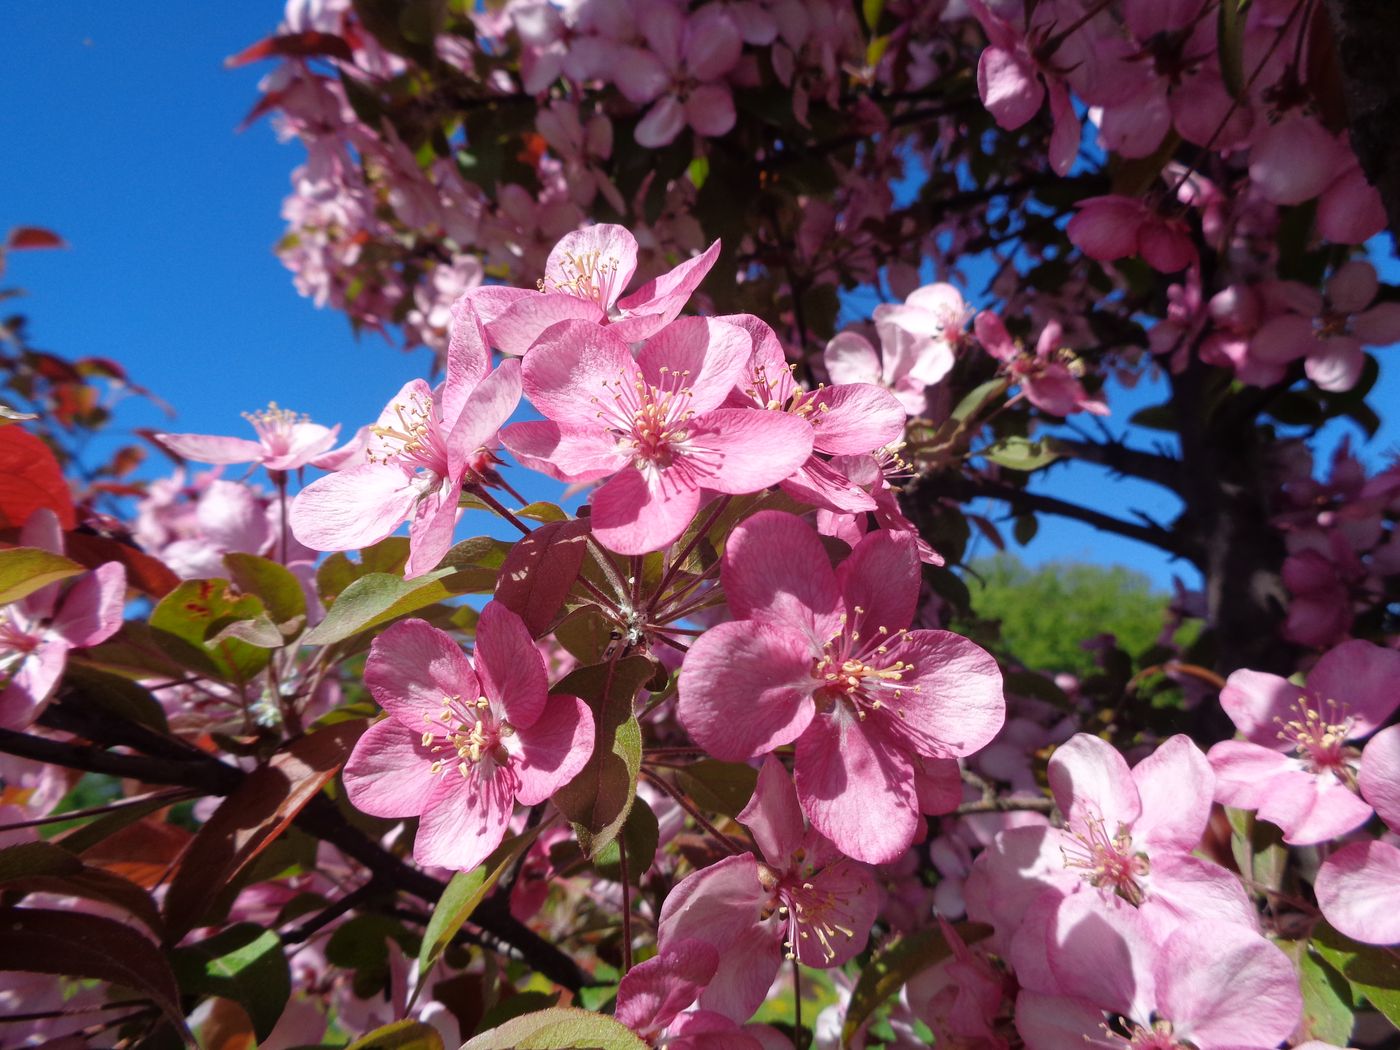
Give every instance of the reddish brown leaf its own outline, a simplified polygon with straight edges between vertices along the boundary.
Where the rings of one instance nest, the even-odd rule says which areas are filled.
[[[35,510],[46,507],[54,511],[63,529],[72,529],[76,523],[72,498],[56,458],[42,440],[16,425],[0,428],[0,526],[22,527]]]
[[[109,561],[118,561],[126,567],[128,586],[156,599],[163,597],[180,583],[180,579],[161,561],[129,545],[110,538],[82,532],[70,532],[65,538],[67,556],[92,569]]]
[[[76,897],[113,904],[138,919],[157,936],[164,930],[159,913],[148,891],[126,879],[100,868],[88,867],[78,873],[67,875],[35,876],[11,880],[6,885],[7,890],[24,894],[39,893]]]
[[[148,889],[160,883],[186,847],[192,837],[187,830],[154,818],[148,818],[116,831],[80,854],[85,863],[122,877]]]
[[[44,909],[0,908],[0,970],[50,974],[106,981],[132,989],[151,1000],[181,1032],[187,1035],[176,982],[163,953],[154,943],[121,922],[88,914]]]
[[[351,62],[353,56],[349,46],[343,38],[337,35],[310,30],[267,38],[226,59],[225,66],[236,67],[271,57],[329,57]]]
[[[253,773],[223,802],[188,845],[166,895],[164,912],[171,942],[198,925],[211,901],[263,850],[281,834],[301,810],[339,770],[366,724],[362,721],[345,722],[299,738]]]
[[[515,543],[500,567],[494,597],[522,618],[533,637],[538,637],[549,628],[581,569],[589,526],[586,520],[574,520],[546,523]]]
[[[6,247],[13,250],[56,248],[67,248],[67,244],[59,235],[45,228],[22,226],[11,229],[6,241]]]

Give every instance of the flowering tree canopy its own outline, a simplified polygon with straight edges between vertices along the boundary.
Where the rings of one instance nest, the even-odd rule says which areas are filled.
[[[150,433],[175,473],[138,480],[144,446],[86,464],[80,438],[108,422],[107,394],[131,384],[116,362],[41,354],[8,322],[0,419],[0,994],[5,1045],[722,1048],[959,1046],[1038,1050],[1390,1045],[1400,1022],[1400,631],[1400,466],[1367,462],[1342,438],[1319,473],[1313,454],[1343,426],[1374,435],[1388,406],[1368,400],[1400,325],[1400,290],[1382,282],[1377,239],[1400,209],[1357,34],[1366,14],[1346,0],[570,0],[290,0],[281,27],[230,61],[272,63],[252,112],[304,146],[278,251],[304,295],[435,361],[370,420],[312,421],[274,403],[223,434]],[[1048,514],[1153,546],[1194,569],[1151,647],[1129,652],[1110,634],[1084,639],[1092,674],[1027,668],[964,583],[972,537],[1027,543]],[[1124,512],[1110,486],[1075,501],[1032,486],[1062,459],[1157,485],[1182,505],[1172,522]],[[59,243],[31,227],[11,232],[4,252]],[[1162,400],[1123,419],[1123,390],[1138,385]]]

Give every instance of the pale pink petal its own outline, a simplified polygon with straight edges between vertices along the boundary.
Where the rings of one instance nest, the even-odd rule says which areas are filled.
[[[488,375],[471,393],[465,402],[457,422],[448,436],[449,475],[460,480],[473,459],[481,449],[494,446],[497,432],[518,406],[522,389],[522,370],[519,361],[507,360]]]
[[[478,622],[474,652],[475,668],[482,692],[492,703],[492,709],[519,730],[530,727],[544,710],[548,683],[543,659],[522,619],[499,601],[491,601],[483,608]]]
[[[36,548],[58,554],[64,554],[63,530],[57,516],[51,508],[41,507],[33,511],[23,526],[20,533],[20,542],[22,546]],[[49,593],[56,593],[55,589]]]
[[[109,562],[82,576],[64,597],[49,629],[73,647],[93,646],[107,639],[121,627],[126,588],[126,570],[119,562]]]
[[[1173,1023],[1173,1037],[1205,1048],[1228,1047],[1271,1047],[1288,1038],[1302,1016],[1302,1003],[1295,967],[1283,951],[1246,927],[1227,924],[1185,924],[1169,937],[1156,958],[1157,1007],[1160,1015]]]
[[[671,86],[672,76],[655,54],[642,48],[627,48],[610,71],[613,82],[626,99],[636,105],[644,105],[656,99]]]
[[[554,325],[538,340],[523,363],[523,389],[530,401],[544,416],[557,423],[599,428],[599,403],[612,404],[620,382],[629,388],[640,374],[628,346],[608,328],[574,319]]]
[[[422,733],[391,717],[371,725],[357,742],[343,772],[346,794],[353,807],[373,816],[395,818],[417,816],[439,780],[430,770],[435,756],[421,742]],[[447,775],[457,777],[456,769],[448,769]]]
[[[1022,990],[1016,998],[1015,1024],[1027,1050],[1121,1050],[1123,1039],[1105,1032],[1103,1011],[1074,999]]]
[[[1400,943],[1400,909],[1396,905],[1400,898],[1400,849],[1386,842],[1368,841],[1349,844],[1336,852],[1323,863],[1316,878],[1315,890],[1319,906],[1328,922],[1346,936],[1365,943],[1387,945]]]
[[[248,462],[261,462],[264,456],[264,449],[261,443],[238,438],[208,435],[157,433],[155,439],[179,456],[200,462],[215,464],[232,464]]]
[[[895,633],[911,624],[918,604],[921,580],[916,542],[911,534],[882,530],[867,535],[837,568],[837,579],[845,607],[864,637],[874,639],[884,629],[891,644]]]
[[[1119,824],[1132,826],[1141,814],[1141,801],[1130,769],[1119,751],[1102,739],[1086,733],[1078,733],[1055,750],[1048,765],[1049,786],[1070,830],[1082,834],[1090,830],[1094,822],[1100,822],[1109,835],[1115,834]]]
[[[686,125],[687,118],[684,104],[673,94],[667,94],[656,100],[648,112],[637,125],[634,131],[634,137],[639,146],[650,149],[658,149],[670,144]]]
[[[1120,898],[1080,891],[1062,899],[1050,924],[1047,953],[1050,968],[1064,993],[1081,998],[1105,1010],[1125,1015],[1141,1022],[1147,1018],[1156,1000],[1152,967],[1157,952],[1149,926],[1139,911]]]
[[[891,645],[889,657],[914,664],[901,683],[908,685],[900,697],[886,700],[888,709],[904,712],[904,717],[890,716],[885,722],[914,750],[930,759],[970,755],[990,742],[1001,729],[1005,719],[1005,703],[1001,673],[995,659],[980,646],[952,632],[937,630],[914,630],[904,635],[898,646]]]
[[[618,304],[625,316],[614,324],[615,330],[628,341],[646,338],[676,318],[684,307],[692,294],[712,268],[720,252],[721,242],[717,239],[703,252],[680,263],[674,268],[646,283],[635,292],[620,300]]]
[[[736,113],[730,88],[725,84],[704,84],[691,92],[684,105],[686,121],[695,132],[706,137],[720,137],[731,131],[736,122]]]
[[[1392,726],[1379,732],[1368,741],[1362,753],[1358,781],[1362,796],[1393,831],[1400,832],[1400,726]]]
[[[805,830],[802,812],[791,777],[778,759],[770,753],[760,768],[754,793],[736,819],[749,829],[765,860],[774,867],[784,869],[790,865],[792,856],[801,843]]]
[[[458,513],[459,484],[448,485],[444,481],[437,490],[419,499],[409,528],[410,550],[404,573],[406,579],[411,579],[436,570],[452,544]]]
[[[992,114],[998,125],[1007,130],[1015,130],[1029,121],[1038,111],[1044,99],[1044,89],[1034,69],[1026,58],[1017,53],[996,47],[987,47],[980,56],[977,72],[978,90],[983,103]]]
[[[699,81],[713,80],[729,73],[738,62],[742,51],[743,39],[741,32],[725,8],[717,5],[709,5],[696,10],[686,23],[682,47],[682,59],[688,73]]]
[[[759,511],[736,527],[726,543],[721,579],[730,610],[737,619],[753,619],[798,629],[809,640],[808,659],[838,630],[841,610],[840,592],[825,549],[815,531],[798,517],[778,511]],[[773,557],[775,551],[785,552],[784,558]]]
[[[823,388],[817,391],[810,402],[813,406],[809,419],[815,432],[814,448],[822,452],[839,455],[855,455],[869,453],[897,441],[903,436],[906,414],[904,408],[891,393],[872,383],[855,383]]]
[[[556,324],[572,320],[596,325],[602,321],[605,315],[601,307],[591,300],[560,292],[540,293],[536,292],[517,300],[503,311],[489,329],[491,340],[502,353],[520,356],[527,354],[545,331]]]
[[[270,446],[265,443],[262,463],[266,469],[274,471],[288,471],[297,469],[314,461],[317,457],[331,449],[339,433],[339,427],[328,428],[315,423],[294,423],[290,429],[290,440],[277,442]],[[272,451],[277,443],[283,446],[280,454]]]
[[[1226,806],[1244,809],[1257,809],[1267,797],[1273,780],[1297,768],[1296,762],[1278,751],[1247,741],[1222,741],[1212,746],[1207,755],[1215,775],[1215,800]]]
[[[769,752],[798,738],[812,719],[814,707],[809,695],[816,684],[810,675],[813,659],[810,641],[788,627],[748,620],[714,625],[694,642],[680,669],[677,713],[682,725],[699,746],[721,761],[740,761]]]
[[[1242,735],[1252,743],[1280,751],[1289,749],[1289,745],[1279,739],[1278,730],[1281,721],[1288,721],[1296,717],[1297,703],[1308,691],[1277,675],[1244,669],[1231,673],[1220,695],[1220,704]]]
[[[591,711],[585,702],[575,697],[560,694],[549,696],[542,712],[528,727],[520,728],[505,743],[513,758],[512,768],[517,778],[516,796],[523,805],[532,806],[544,801],[575,777],[585,766],[592,754],[594,742],[594,724]]]
[[[293,503],[289,516],[292,531],[298,541],[315,550],[324,551],[360,549],[386,538],[412,513],[419,495],[409,474],[394,465],[372,463],[340,471],[319,479],[301,491]]]
[[[593,225],[565,235],[550,252],[545,269],[545,285],[551,289],[571,286],[580,274],[579,261],[592,261],[597,267],[600,305],[605,310],[614,304],[635,273],[637,257],[637,240],[626,227],[616,224]]]
[[[1265,129],[1256,136],[1250,152],[1249,173],[1253,185],[1265,199],[1275,204],[1294,205],[1316,197],[1328,187],[1343,156],[1335,137],[1314,118],[1294,114]]]
[[[1173,928],[1183,922],[1228,923],[1255,929],[1258,925],[1258,912],[1237,874],[1191,854],[1159,853],[1151,855],[1148,898],[1141,908],[1159,928]]]
[[[446,360],[445,377],[441,398],[442,418],[445,429],[450,430],[459,418],[468,397],[486,375],[490,367],[491,355],[485,330],[469,296],[464,295],[451,306],[452,324]]]
[[[487,760],[469,768],[469,774],[465,776],[449,766],[424,803],[414,848],[414,858],[417,864],[466,871],[475,868],[501,844],[513,813],[516,790],[515,776],[510,769],[492,764]]]
[[[557,424],[546,421],[527,421],[511,424],[500,431],[500,440],[507,450],[523,465],[564,481],[579,483],[601,479],[614,473],[628,463],[628,457],[619,448],[617,440],[612,434],[596,425]]]
[[[1277,824],[1284,832],[1284,840],[1291,845],[1313,845],[1342,835],[1357,828],[1372,816],[1374,810],[1353,791],[1329,773],[1317,774],[1298,770],[1287,772],[1270,780],[1266,794],[1258,807],[1258,818]]]
[[[52,638],[41,642],[23,661],[0,695],[0,729],[25,730],[40,713],[58,682],[66,663],[66,655],[70,648],[62,639]]]
[[[1207,758],[1189,737],[1179,733],[1160,744],[1154,752],[1135,766],[1131,773],[1141,804],[1141,812],[1133,828],[1134,842],[1140,840],[1151,849],[1158,848],[1188,853],[1198,846],[1208,821],[1214,794],[1214,774]]]
[[[722,493],[745,494],[762,490],[791,476],[812,454],[813,428],[801,417],[755,409],[717,409],[696,419],[690,424],[684,465],[695,483]]]
[[[481,285],[464,292],[464,297],[469,299],[482,324],[487,328],[489,338],[492,334],[491,329],[494,323],[503,312],[520,300],[540,294],[534,288],[520,288],[501,285]]]
[[[1321,342],[1307,357],[1305,363],[1305,373],[1312,382],[1321,389],[1332,392],[1344,392],[1352,389],[1359,380],[1365,364],[1365,355],[1359,340],[1344,336],[1335,336]]]
[[[719,320],[697,317],[687,317],[673,321],[650,338],[639,353],[637,363],[646,382],[656,389],[674,390],[678,383],[691,392],[687,410],[698,415],[719,407],[746,370],[752,350],[752,341],[746,330]]]
[[[879,354],[865,337],[855,332],[840,332],[829,341],[824,352],[824,362],[831,380],[835,384],[879,383],[881,378],[881,363]]]
[[[420,619],[410,619],[391,625],[374,640],[365,666],[364,681],[376,701],[398,722],[421,733],[425,717],[436,718],[440,715],[445,697],[461,697],[465,703],[473,703],[480,694],[476,676],[466,657],[450,636]]]
[[[356,432],[344,445],[326,452],[311,460],[309,464],[325,471],[338,471],[364,462],[370,431],[369,426],[362,426]]]
[[[831,713],[815,717],[797,741],[795,764],[797,792],[811,825],[848,856],[872,864],[888,863],[898,857],[913,842],[920,820],[910,760],[904,752],[890,746],[878,733],[870,733],[845,707],[837,706]]]
[[[1352,639],[1337,645],[1321,657],[1308,675],[1308,691],[1320,698],[1345,705],[1345,715],[1353,719],[1352,738],[1365,737],[1389,720],[1400,705],[1400,653],[1360,639]]]
[[[593,535],[608,549],[621,554],[643,554],[659,550],[678,539],[692,520],[701,504],[701,491],[690,476],[677,466],[657,471],[658,477],[651,484],[635,466],[627,465],[598,488],[591,501]]]

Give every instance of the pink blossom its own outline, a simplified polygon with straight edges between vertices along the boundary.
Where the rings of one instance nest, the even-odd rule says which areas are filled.
[[[582,482],[609,479],[593,494],[591,519],[594,534],[607,548],[627,555],[659,550],[679,537],[711,491],[734,494],[757,492],[790,476],[812,455],[813,428],[804,419],[784,413],[720,407],[746,367],[750,354],[750,339],[742,329],[710,318],[685,318],[673,322],[649,340],[636,360],[615,330],[577,319],[558,323],[542,335],[524,361],[524,391],[547,421],[515,423],[502,432],[502,442],[521,463],[565,481]]]
[[[914,538],[921,562],[933,565],[944,565],[944,559],[920,536],[916,525],[908,519],[899,503],[893,481],[907,479],[912,476],[912,467],[898,455],[898,446],[889,446],[871,455],[835,456],[828,462],[828,468],[868,495],[873,503],[873,516],[879,529],[908,534]],[[817,515],[818,533],[840,539],[854,547],[869,530],[869,515],[862,509],[819,507]]]
[[[785,955],[811,967],[828,968],[842,965],[863,949],[876,913],[878,895],[869,869],[846,858],[823,835],[805,825],[792,780],[777,759],[770,755],[762,765],[753,797],[738,818],[752,832],[763,861],[747,854],[731,857],[687,877],[667,897],[658,920],[658,943],[663,951],[676,944],[701,941],[719,952],[719,969],[700,995],[701,1007],[743,1021],[760,1005]]]
[[[520,365],[510,360],[490,372],[490,355],[481,326],[468,301],[461,300],[448,353],[446,379],[433,391],[421,380],[411,380],[386,407],[371,432],[366,463],[333,473],[309,485],[296,498],[289,518],[297,539],[316,550],[346,550],[366,547],[392,534],[403,521],[410,519],[411,552],[405,575],[418,576],[435,568],[450,545],[457,514],[458,497],[465,482],[476,476],[481,453],[494,443],[497,430],[519,403]]]
[[[1221,704],[1245,739],[1217,743],[1208,754],[1216,775],[1216,800],[1227,806],[1257,810],[1259,817],[1281,826],[1289,844],[1306,845],[1325,841],[1356,828],[1371,816],[1373,807],[1357,794],[1357,774],[1366,761],[1348,742],[1368,737],[1400,707],[1400,693],[1394,687],[1400,676],[1400,653],[1359,640],[1349,640],[1328,651],[1313,668],[1303,688],[1275,675],[1247,670],[1233,672],[1221,694]]]
[[[1400,849],[1386,841],[1365,841],[1347,844],[1327,858],[1319,870],[1315,885],[1319,907],[1330,924],[1345,935],[1363,943],[1387,945],[1400,943],[1400,911],[1395,906],[1400,897]]]
[[[524,355],[550,326],[569,319],[611,326],[621,341],[632,342],[650,337],[674,320],[717,259],[721,242],[715,241],[705,252],[683,262],[627,296],[621,297],[637,268],[638,245],[632,234],[620,225],[600,224],[566,234],[550,252],[540,290],[494,286],[481,287],[467,294],[483,321],[491,344],[506,354]]]
[[[1187,228],[1180,220],[1163,218],[1143,201],[1121,196],[1112,195],[1089,198],[1076,202],[1077,213],[1065,228],[1070,240],[1088,256],[1102,262],[1139,256],[1152,267],[1163,273],[1173,273],[1185,268],[1195,260],[1196,252]]]
[[[1072,368],[1075,358],[1059,346],[1062,330],[1058,322],[1051,322],[1042,329],[1034,354],[1028,354],[1013,340],[1000,318],[988,311],[981,311],[975,319],[975,332],[984,349],[1003,364],[1008,375],[1033,405],[1053,415],[1066,416],[1078,411],[1085,411],[1098,415],[1108,415],[1108,408],[1101,398],[1089,396]]]
[[[370,815],[391,818],[420,817],[413,857],[419,864],[469,871],[500,845],[516,801],[529,807],[544,801],[582,769],[592,752],[593,722],[588,706],[574,696],[548,695],[543,661],[520,618],[493,601],[482,612],[476,635],[475,668],[447,634],[418,619],[395,623],[374,640],[365,669],[365,685],[389,716],[371,726],[357,743],[343,773],[350,803]]]
[[[126,572],[122,564],[111,561],[86,574],[66,589],[60,582],[45,586],[0,609],[0,724],[0,728],[23,729],[31,725],[45,707],[62,674],[70,649],[93,646],[112,636],[121,626],[126,587]],[[19,545],[63,554],[62,532],[56,515],[48,509],[35,510],[21,531]]]
[[[1016,1024],[1028,1050],[1082,1050],[1087,1046],[1120,1050],[1147,1048],[1155,1050],[1246,1048],[1273,1048],[1289,1036],[1303,1013],[1294,964],[1280,949],[1248,927],[1222,923],[1185,923],[1167,932],[1152,927],[1139,912],[1120,901],[1106,906],[1085,897],[1068,897],[1056,908],[1046,949],[1049,968],[1060,990],[1059,996],[1023,990],[1017,1001]],[[1117,1035],[1104,1022],[1115,1015],[1123,1019],[1127,1035]]]
[[[310,422],[307,417],[279,407],[274,401],[264,411],[244,414],[244,418],[253,426],[258,438],[255,442],[239,438],[209,435],[160,433],[154,435],[159,442],[176,454],[191,460],[213,464],[258,463],[270,471],[291,471],[312,463],[334,445],[340,426],[329,428]]]
[[[1267,200],[1274,204],[1295,205],[1318,196],[1331,184],[1348,151],[1317,119],[1294,112],[1263,129],[1255,137],[1249,156],[1249,173],[1252,186]]]
[[[680,672],[678,715],[693,739],[710,754],[725,760],[743,760],[794,742],[797,792],[811,824],[849,856],[875,864],[892,860],[911,844],[919,825],[915,759],[948,759],[973,753],[995,735],[1005,717],[1000,673],[993,658],[975,644],[946,631],[907,630],[919,601],[918,551],[911,535],[882,531],[864,537],[837,571],[832,570],[817,534],[797,517],[766,510],[745,521],[729,536],[720,576],[735,621],[710,628],[692,647]],[[883,814],[878,824],[868,820],[871,812]]]

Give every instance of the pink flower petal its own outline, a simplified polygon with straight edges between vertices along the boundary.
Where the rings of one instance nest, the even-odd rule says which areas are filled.
[[[596,325],[606,317],[601,307],[591,300],[559,292],[540,293],[536,292],[517,300],[503,312],[490,327],[491,340],[501,353],[522,356],[530,351],[542,334],[554,325],[572,320]]]
[[[1267,797],[1273,780],[1295,769],[1297,764],[1280,752],[1248,741],[1222,741],[1212,746],[1207,755],[1215,775],[1215,800],[1226,806],[1244,809],[1257,809]]]
[[[1333,307],[1344,314],[1359,313],[1373,301],[1379,290],[1379,282],[1375,267],[1363,260],[1351,260],[1339,266],[1326,283],[1326,293]]]
[[[769,752],[798,738],[812,719],[814,708],[810,698],[812,657],[811,642],[789,627],[768,623],[750,621],[723,623],[709,629],[692,645],[680,670],[677,714],[683,726],[699,746],[720,760],[738,761]]]
[[[462,296],[451,306],[452,324],[446,361],[446,372],[441,398],[443,426],[450,431],[460,416],[469,396],[490,369],[491,355],[485,330],[469,296]]]
[[[850,331],[839,333],[829,341],[824,352],[824,362],[832,382],[836,384],[879,383],[881,379],[881,363],[879,354],[871,343],[862,335]]]
[[[506,744],[514,759],[512,767],[517,779],[516,796],[523,805],[532,806],[544,801],[575,777],[583,768],[591,756],[594,744],[594,724],[591,711],[585,702],[575,697],[560,694],[549,696],[540,715],[528,726],[517,729],[515,736],[507,739]]]
[[[457,422],[448,436],[448,451],[449,473],[452,478],[461,479],[475,456],[484,448],[494,446],[498,431],[518,406],[522,390],[522,370],[520,362],[508,359],[488,375],[471,393],[465,402]]]
[[[838,629],[841,604],[837,579],[821,541],[813,529],[796,516],[777,511],[759,511],[737,526],[726,543],[721,581],[732,614],[740,620],[753,619],[798,629],[808,641],[806,656],[809,660]],[[773,557],[775,551],[785,552],[784,558]]]
[[[828,904],[820,913],[811,917],[809,924],[822,923],[830,930],[823,941],[812,935],[809,927],[807,937],[798,936],[794,948],[798,961],[804,965],[824,969],[842,966],[866,948],[881,898],[869,869],[843,858],[819,871],[811,880],[811,892]],[[800,933],[804,924],[798,923]]]
[[[752,350],[752,341],[747,332],[737,326],[709,318],[687,317],[673,321],[650,338],[639,353],[637,363],[645,380],[653,387],[664,390],[674,389],[679,381],[690,392],[689,411],[699,415],[719,407],[745,372]]]
[[[796,416],[753,409],[716,409],[691,422],[688,443],[692,450],[685,458],[697,484],[722,493],[745,494],[759,491],[792,475],[811,455],[814,434],[810,424]]]
[[[621,554],[643,554],[662,549],[679,538],[694,517],[701,504],[701,492],[684,470],[673,466],[666,470],[657,471],[658,477],[650,483],[636,467],[628,465],[597,489],[591,501],[593,535],[608,549]]]
[[[917,630],[907,633],[897,647],[891,644],[891,657],[914,664],[903,681],[909,685],[900,698],[886,702],[893,710],[905,712],[903,719],[889,721],[909,748],[929,758],[969,755],[981,749],[999,733],[1006,717],[1001,673],[995,659],[981,647],[955,633],[936,630]]]
[[[543,659],[522,619],[499,601],[490,601],[482,610],[477,628],[474,655],[476,672],[482,692],[492,703],[493,710],[519,730],[530,727],[544,710],[548,683]]]
[[[1319,906],[1328,922],[1345,935],[1364,943],[1388,945],[1400,943],[1400,910],[1395,906],[1400,897],[1400,849],[1386,842],[1368,841],[1349,844],[1336,852],[1323,863],[1318,873],[1315,888]]]
[[[386,464],[372,463],[337,472],[317,480],[300,492],[293,503],[289,516],[292,532],[301,543],[318,551],[362,549],[389,536],[412,512],[419,497],[410,477],[402,468]]]
[[[605,311],[612,306],[632,279],[636,269],[637,245],[635,238],[626,227],[616,224],[598,224],[567,234],[551,250],[545,266],[545,284],[550,290],[573,286],[581,271],[580,262],[585,262],[598,273],[597,290],[602,293],[597,304]]]
[[[667,94],[655,101],[648,112],[637,125],[634,131],[634,138],[638,145],[648,149],[658,149],[670,144],[685,127],[687,118],[684,104],[673,94]]]
[[[404,574],[406,579],[411,579],[436,570],[451,546],[458,515],[458,496],[461,486],[443,481],[438,490],[419,499],[409,531],[410,551]]]
[[[770,753],[760,768],[754,793],[736,819],[749,829],[765,860],[774,867],[784,869],[790,866],[792,855],[801,844],[805,829],[802,812],[791,777],[778,759]]]
[[[839,455],[869,453],[899,440],[903,434],[906,415],[904,408],[891,393],[872,383],[857,383],[827,387],[817,391],[810,402],[814,407],[809,418],[815,432],[814,448],[822,452]]]
[[[437,785],[438,778],[430,771],[434,756],[422,743],[420,732],[391,717],[371,725],[359,739],[344,769],[343,776],[347,797],[355,808],[370,815],[387,818],[401,818],[419,815],[425,802]],[[456,770],[448,769],[448,775],[457,776]]]
[[[60,638],[50,638],[41,642],[23,661],[0,695],[0,728],[19,730],[27,729],[43,709],[62,674],[70,646]]]
[[[1106,741],[1086,733],[1078,733],[1055,750],[1049,762],[1048,773],[1050,788],[1070,830],[1082,834],[1090,832],[1095,822],[1100,822],[1108,835],[1115,834],[1119,825],[1132,825],[1141,814],[1141,803],[1133,776],[1120,752]]]
[[[1305,363],[1305,373],[1312,382],[1321,389],[1332,392],[1344,392],[1353,388],[1359,380],[1365,364],[1365,355],[1360,343],[1354,338],[1343,336],[1335,336],[1320,342],[1318,348],[1308,354]]]
[[[377,703],[402,724],[421,733],[425,716],[435,718],[440,714],[445,697],[459,696],[470,704],[481,694],[477,679],[469,661],[449,635],[420,619],[409,619],[390,626],[373,641],[365,667],[364,681]]]
[[[526,421],[509,425],[500,431],[500,440],[507,450],[523,465],[564,481],[579,483],[597,480],[611,475],[627,464],[628,459],[612,434],[595,425],[557,424],[547,421]]]
[[[1120,898],[1088,892],[1070,894],[1060,902],[1051,922],[1047,955],[1051,970],[1064,993],[1081,998],[1104,1010],[1124,1015],[1140,1023],[1148,1018],[1155,1003],[1153,964],[1157,952],[1149,926],[1139,911]]]
[[[109,562],[81,577],[66,594],[50,627],[51,631],[73,647],[85,647],[98,644],[113,635],[122,625],[126,588],[126,570],[119,562]]]
[[[1362,753],[1358,781],[1362,796],[1393,831],[1400,832],[1400,726],[1391,726],[1374,735],[1366,745]]]
[[[624,313],[624,317],[614,323],[614,329],[624,339],[630,341],[649,337],[676,318],[717,260],[721,245],[717,239],[705,251],[682,262],[672,269],[648,282],[619,302],[618,306]]]
[[[516,790],[515,776],[510,769],[483,762],[470,767],[465,777],[449,766],[424,803],[414,848],[414,860],[421,865],[468,871],[482,863],[501,843],[513,813]]]
[[[541,413],[556,423],[598,428],[599,403],[611,404],[621,383],[629,387],[637,380],[639,370],[627,345],[608,328],[584,321],[570,320],[556,324],[537,340],[523,363],[523,388],[527,397]]]
[[[232,464],[248,462],[261,462],[264,456],[264,449],[261,443],[238,438],[209,435],[159,433],[154,435],[155,439],[176,454],[188,459],[211,464]]]
[[[1269,782],[1267,792],[1258,808],[1258,817],[1276,824],[1284,830],[1284,840],[1291,845],[1313,845],[1342,835],[1364,824],[1373,814],[1372,808],[1330,773],[1315,774],[1299,770],[1284,773]]]
[[[873,638],[884,628],[891,636],[911,623],[918,604],[921,579],[918,554],[912,534],[881,530],[867,535],[837,568],[837,580],[848,615],[854,618],[856,628],[864,637]]]
[[[743,37],[738,27],[725,8],[718,6],[706,6],[695,11],[686,23],[682,47],[682,58],[687,71],[695,79],[703,81],[716,79],[729,73],[738,62],[742,51]]]
[[[1375,346],[1389,346],[1400,341],[1400,303],[1385,302],[1377,304],[1352,319],[1352,332],[1366,345]]]
[[[697,999],[701,990],[712,980],[719,963],[719,954],[712,945],[692,939],[675,941],[664,951],[631,969],[619,984],[614,1015],[618,1021],[644,1036],[657,1033],[667,1028],[677,1015]]]
[[[610,71],[613,82],[626,99],[636,105],[644,105],[656,99],[671,86],[672,78],[670,73],[654,53],[641,48],[628,48]]]
[[[979,60],[977,75],[979,94],[983,103],[992,114],[998,125],[1007,130],[1015,130],[1029,121],[1039,110],[1044,98],[1044,89],[1031,63],[1020,54],[997,47],[990,47],[984,50]]]
[[[1242,735],[1252,743],[1276,750],[1287,750],[1289,746],[1278,738],[1279,723],[1296,717],[1296,703],[1308,691],[1279,676],[1245,669],[1232,672],[1220,694],[1220,704]]]
[[[977,338],[985,351],[998,360],[1009,363],[1018,356],[1018,350],[1003,322],[997,315],[988,311],[982,311],[977,314],[974,320],[974,330]]]
[[[1308,691],[1324,700],[1332,700],[1344,705],[1346,715],[1353,719],[1352,738],[1365,737],[1389,720],[1400,705],[1400,653],[1360,639],[1352,639],[1337,645],[1321,657],[1308,675]]]
[[[737,118],[730,88],[725,84],[704,84],[693,90],[685,102],[685,120],[697,134],[709,137],[720,137],[732,130]]]
[[[1287,1038],[1303,1015],[1296,971],[1288,957],[1277,947],[1246,927],[1223,924],[1185,924],[1168,938],[1156,960],[1157,1007],[1160,1015],[1173,1023],[1173,1037],[1204,1048],[1276,1045]]]
[[[1208,822],[1214,794],[1214,774],[1207,758],[1189,737],[1179,733],[1160,744],[1154,752],[1135,766],[1131,773],[1141,804],[1141,812],[1132,829],[1135,842],[1140,840],[1151,849],[1163,849],[1188,853],[1198,846]]]

